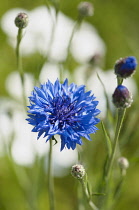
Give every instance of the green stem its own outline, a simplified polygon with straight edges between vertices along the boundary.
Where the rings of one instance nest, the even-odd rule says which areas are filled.
[[[54,194],[54,186],[52,172],[52,140],[51,138],[49,142],[50,142],[49,156],[48,163],[48,190],[49,198],[50,206],[50,210],[55,210]]]
[[[47,55],[47,58],[50,59],[50,55],[51,53],[52,47],[55,37],[56,28],[58,17],[58,9],[57,11],[55,7],[55,15],[53,20],[51,21],[53,21],[52,25],[52,29],[49,43]]]
[[[106,182],[109,178],[111,173],[113,163],[115,156],[117,146],[120,132],[121,130],[122,125],[125,114],[126,109],[122,108],[119,108],[118,111],[118,117],[117,122],[115,135],[114,142],[111,155],[109,160],[108,165],[106,172],[106,176],[105,176],[106,178]]]
[[[23,83],[23,73],[22,64],[22,60],[20,54],[20,45],[22,38],[22,29],[19,28],[18,30],[17,39],[16,52],[17,60],[17,64],[18,70],[20,74],[21,80]]]
[[[118,85],[122,85],[123,81],[123,78],[122,78],[118,76],[117,77],[117,83]]]
[[[16,51],[17,63],[17,68],[20,76],[22,87],[22,94],[24,107],[26,107],[26,103],[25,90],[24,85],[25,87],[24,82],[25,84],[24,79],[24,74],[22,66],[22,59],[20,53],[20,45],[22,38],[22,29],[19,28],[18,30],[17,39]]]
[[[78,18],[78,20],[76,21],[72,31],[68,45],[67,50],[67,56],[69,56],[69,53],[72,41],[75,33],[77,29],[81,23],[82,19]]]
[[[92,201],[90,197],[85,183],[83,179],[80,180],[81,183],[83,192],[87,201],[89,206],[90,206],[90,208],[94,210],[98,210],[98,209]]]
[[[76,22],[74,24],[70,37],[67,48],[67,56],[65,60],[64,62],[63,60],[63,65],[67,66],[64,68],[64,73],[66,73],[67,69],[72,69],[71,66],[72,61],[71,63],[72,57],[70,53],[70,50],[72,42],[74,36],[76,31],[77,31],[77,29],[80,25],[82,20],[78,18]],[[70,74],[71,78],[72,80],[72,74]]]
[[[122,187],[125,177],[126,176],[121,176],[121,178],[118,183],[114,192],[114,200],[118,200],[117,199],[120,195],[120,194]]]
[[[101,190],[102,192],[106,192],[107,196],[106,195],[104,199],[104,197],[99,201],[100,205],[99,205],[101,210],[101,208],[106,209],[107,209],[108,199],[109,201],[109,195],[107,191],[108,191],[108,186],[111,173],[113,164],[114,161],[117,148],[119,136],[121,129],[123,121],[125,114],[126,109],[121,108],[116,110],[118,111],[118,116],[117,121],[115,134],[112,150],[110,157],[109,157],[104,176],[104,180]]]

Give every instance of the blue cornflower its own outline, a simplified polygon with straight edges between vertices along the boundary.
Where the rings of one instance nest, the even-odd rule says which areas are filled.
[[[30,106],[28,106],[29,118],[26,120],[35,127],[31,130],[34,132],[38,132],[38,139],[43,134],[47,142],[51,138],[56,134],[60,135],[61,139],[61,151],[65,146],[69,149],[72,148],[73,150],[76,148],[76,144],[82,145],[81,137],[84,137],[91,141],[89,134],[96,132],[97,128],[95,125],[100,121],[96,116],[100,113],[100,110],[96,108],[98,101],[94,101],[95,98],[94,95],[91,95],[91,91],[85,92],[85,85],[78,86],[73,83],[69,85],[67,78],[62,85],[59,81],[58,78],[53,85],[48,79],[47,83],[43,84],[39,87],[35,87],[33,91],[31,96],[29,97],[30,101]]]
[[[128,57],[122,58],[117,61],[114,68],[115,70],[115,74],[120,77],[122,78],[126,78],[131,76],[134,73],[137,66],[137,61],[135,57],[134,56],[130,56]]]

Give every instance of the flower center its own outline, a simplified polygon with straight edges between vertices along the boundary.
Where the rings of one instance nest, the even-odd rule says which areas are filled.
[[[74,123],[75,121],[75,116],[77,112],[76,111],[75,106],[75,102],[71,103],[71,99],[67,96],[62,96],[64,97],[57,97],[53,99],[53,111],[50,116],[49,121],[50,119],[51,124],[55,124],[56,120],[57,121],[59,122],[58,126],[60,127],[58,128],[62,128],[65,123],[70,125]]]

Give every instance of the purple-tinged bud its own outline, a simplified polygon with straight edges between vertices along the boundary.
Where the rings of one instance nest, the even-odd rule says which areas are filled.
[[[81,179],[85,176],[85,170],[83,166],[84,165],[79,164],[75,164],[77,165],[72,166],[71,172],[72,176],[80,180]]]
[[[135,57],[134,56],[130,56],[128,57],[122,58],[118,60],[115,64],[114,70],[115,68],[115,73],[118,77],[125,78],[129,77],[135,73],[135,70],[137,66],[137,61]]]
[[[119,85],[115,90],[112,96],[114,105],[118,108],[126,108],[130,107],[132,102],[133,102],[131,93],[130,93],[126,87],[122,85]]]
[[[80,15],[80,16],[84,17],[88,16],[92,16],[94,11],[92,4],[90,2],[84,1],[85,2],[81,2],[78,6],[78,11]]]
[[[19,13],[15,19],[15,24],[19,29],[23,29],[23,28],[27,27],[29,19],[28,20],[28,15],[26,13],[22,12],[23,13]]]

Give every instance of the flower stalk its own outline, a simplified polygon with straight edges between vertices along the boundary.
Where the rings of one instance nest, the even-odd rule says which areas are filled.
[[[117,115],[118,115],[117,118],[117,122],[116,126],[115,135],[112,147],[112,151],[108,160],[106,164],[106,169],[104,173],[103,179],[104,179],[103,185],[101,189],[101,191],[106,193],[108,195],[104,197],[100,200],[100,206],[99,204],[100,209],[107,209],[108,199],[109,201],[108,189],[110,181],[111,175],[113,164],[115,158],[118,142],[120,133],[124,118],[126,110],[125,108],[118,108],[117,111],[118,112]]]
[[[19,70],[21,78],[21,81],[23,81],[22,77],[23,73],[22,66],[22,61],[20,55],[20,45],[22,38],[22,29],[20,28],[18,29],[17,40],[16,50],[17,62],[18,70]]]
[[[71,45],[74,35],[77,30],[78,26],[79,28],[80,22],[81,21],[77,20],[74,25],[73,27],[69,41],[67,49],[67,60],[70,54],[70,49]]]
[[[50,210],[55,210],[55,205],[54,192],[54,188],[53,177],[52,170],[53,172],[52,167],[52,140],[54,139],[52,139],[49,141],[50,143],[49,155],[48,160],[48,190],[49,200],[50,206]]]
[[[26,103],[25,90],[24,85],[25,87],[24,82],[25,84],[24,78],[24,74],[22,64],[22,60],[20,52],[20,45],[22,38],[22,30],[24,29],[20,28],[18,29],[17,40],[16,50],[17,64],[17,68],[20,76],[22,87],[22,94],[24,107],[26,107]]]
[[[22,35],[23,29],[27,27],[28,23],[28,15],[26,13],[22,12],[18,14],[15,19],[15,25],[18,29],[17,39],[16,50],[17,63],[17,67],[20,77],[22,86],[22,90],[23,102],[25,108],[26,106],[26,99],[25,95],[24,80],[24,74],[22,66],[22,61],[20,51],[20,44],[23,36]]]
[[[121,77],[117,76],[117,81],[118,85],[122,85],[123,81],[123,77],[122,79]]]
[[[118,116],[116,128],[114,141],[112,151],[111,156],[109,160],[108,165],[106,172],[106,180],[108,180],[110,176],[112,168],[113,163],[115,156],[117,146],[118,142],[119,136],[123,122],[126,110],[127,109],[121,108],[119,108],[118,111]]]
[[[92,210],[98,210],[98,209],[94,203],[92,201],[86,186],[84,179],[81,179],[79,180],[82,186],[82,189],[85,197],[88,203],[88,204]]]

